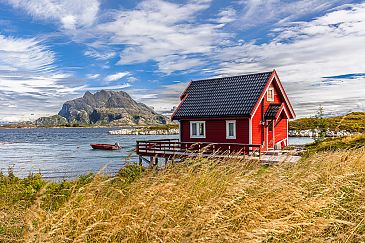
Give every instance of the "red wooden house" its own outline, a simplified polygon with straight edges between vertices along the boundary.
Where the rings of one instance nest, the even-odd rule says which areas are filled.
[[[225,143],[256,144],[261,145],[261,150],[280,149],[288,144],[288,120],[295,118],[295,114],[278,76],[275,70],[269,72],[230,77],[191,81],[181,96],[181,102],[172,116],[172,120],[178,120],[180,124],[180,142]]]

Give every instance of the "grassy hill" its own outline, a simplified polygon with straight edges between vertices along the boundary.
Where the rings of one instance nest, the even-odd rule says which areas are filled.
[[[37,175],[24,179],[19,179],[13,176],[0,176],[0,242],[22,241],[27,242],[195,242],[341,242],[365,242],[365,135],[358,135],[347,138],[328,139],[309,150],[307,156],[296,164],[282,164],[270,166],[264,166],[256,162],[233,159],[190,159],[183,163],[170,165],[167,169],[158,171],[145,169],[131,165],[120,171],[119,175],[111,178],[99,175],[82,177],[77,181],[57,183],[47,183]]]
[[[329,129],[334,131],[339,130],[345,130],[353,132],[358,132],[365,133],[365,112],[353,112],[343,116],[332,117],[326,118],[303,118],[292,121],[290,121],[289,126],[289,130],[301,130],[314,129],[317,127],[328,127]]]

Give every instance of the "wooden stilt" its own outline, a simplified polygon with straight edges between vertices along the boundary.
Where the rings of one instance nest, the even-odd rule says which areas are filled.
[[[159,165],[158,164],[158,160],[159,162],[158,157],[156,157],[154,163],[155,166]]]

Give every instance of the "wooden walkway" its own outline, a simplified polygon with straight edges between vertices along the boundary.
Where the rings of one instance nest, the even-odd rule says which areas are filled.
[[[247,157],[260,159],[261,153],[260,145],[254,144],[226,143],[203,143],[181,142],[177,139],[165,139],[163,140],[157,140],[137,141],[136,152],[139,157],[140,165],[143,161],[150,163],[157,164],[159,158],[163,158],[166,160],[177,160],[189,157],[195,157],[199,156],[206,157],[211,157],[211,156],[224,158],[231,157],[243,158]]]

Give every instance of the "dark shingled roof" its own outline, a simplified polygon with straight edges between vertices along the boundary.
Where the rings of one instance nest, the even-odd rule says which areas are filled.
[[[265,114],[265,118],[275,118],[275,116],[277,113],[281,106],[280,104],[270,104]]]
[[[230,77],[192,81],[183,95],[187,95],[176,111],[172,118],[176,120],[187,118],[199,118],[220,117],[249,116],[252,110],[264,89],[272,72],[252,74]]]

